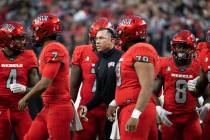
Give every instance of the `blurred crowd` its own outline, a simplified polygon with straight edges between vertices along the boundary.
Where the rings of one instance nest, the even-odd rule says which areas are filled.
[[[0,22],[9,21],[18,21],[23,23],[29,31],[29,26],[28,26],[31,22],[31,18],[42,12],[50,12],[55,14],[61,18],[64,30],[62,33],[64,43],[68,48],[71,55],[73,50],[76,45],[84,44],[88,44],[88,29],[93,20],[99,17],[105,17],[110,18],[112,22],[116,25],[117,21],[124,16],[133,14],[138,15],[144,18],[149,24],[149,33],[150,37],[149,39],[150,43],[154,45],[160,55],[167,55],[170,49],[169,46],[169,39],[173,34],[181,29],[188,29],[192,31],[201,41],[204,39],[206,30],[208,25],[210,25],[210,0],[140,0],[0,0]]]

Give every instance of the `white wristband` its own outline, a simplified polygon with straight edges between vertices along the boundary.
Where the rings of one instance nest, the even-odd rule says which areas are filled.
[[[117,106],[116,102],[117,101],[113,100],[109,103],[109,106]]]
[[[142,112],[136,109],[134,109],[131,116],[132,118],[139,119],[140,116]]]

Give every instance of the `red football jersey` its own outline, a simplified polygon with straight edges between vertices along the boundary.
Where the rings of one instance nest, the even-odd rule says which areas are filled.
[[[208,49],[210,48],[206,49],[203,51],[202,52],[201,56],[200,54],[199,62],[200,62],[202,67],[207,75],[208,80],[210,83],[210,49]]]
[[[198,59],[203,59],[203,54],[204,56],[208,48],[208,43],[206,42],[199,42],[197,46],[196,51]]]
[[[164,93],[163,91],[164,97],[164,108],[174,114],[179,114],[183,113],[192,112],[194,111],[197,104],[197,98],[193,97],[187,87],[187,83],[188,81],[193,79],[199,75],[200,66],[197,60],[193,60],[191,64],[185,69],[180,69],[175,65],[173,57],[169,57],[162,61],[160,72],[159,74],[163,76],[164,78]]]
[[[17,108],[18,101],[24,96],[24,94],[12,93],[10,90],[10,84],[17,83],[28,86],[28,78],[29,70],[34,67],[37,67],[37,60],[35,55],[33,51],[31,50],[25,50],[23,51],[13,59],[14,58],[9,58],[5,55],[3,51],[1,49],[0,54],[1,65],[0,70],[0,104],[4,106],[11,107],[15,107]]]
[[[122,105],[127,104],[131,102],[136,102],[137,99],[140,91],[141,90],[141,86],[139,83],[139,81],[134,67],[134,63],[137,62],[141,62],[150,63],[154,64],[156,72],[158,70],[157,63],[158,59],[158,55],[156,51],[153,47],[152,45],[145,43],[138,43],[134,45],[127,50],[120,59],[116,69],[117,69],[116,76],[117,74],[117,84],[115,98],[116,102],[118,105]]]
[[[82,46],[77,46],[74,51],[72,59],[72,64],[81,66],[82,72],[83,81],[80,93],[81,99],[81,104],[85,104],[89,102],[92,98],[96,89],[95,72],[95,65],[98,61],[99,60],[97,55],[93,52],[93,46],[91,45],[80,45]]]
[[[67,50],[61,43],[57,42],[51,42],[47,44],[46,44],[43,49],[40,55],[39,64],[40,62],[40,71],[42,75],[42,73],[47,63],[60,63],[62,64],[59,69],[59,70],[52,83],[42,95],[44,104],[45,103],[54,103],[62,101],[69,101],[70,99],[70,91],[69,64],[69,60],[70,60],[68,51]]]

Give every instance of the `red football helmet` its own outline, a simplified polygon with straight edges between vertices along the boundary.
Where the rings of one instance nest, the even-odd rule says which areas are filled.
[[[19,23],[15,22],[7,22],[0,25],[0,45],[1,43],[4,47],[8,47],[15,50],[21,50],[25,47],[26,41],[25,30],[23,25]]]
[[[196,48],[196,39],[195,37],[190,31],[186,30],[181,30],[181,31],[177,33],[172,37],[171,44],[171,50],[174,57],[179,60],[183,60],[190,59],[194,56]]]
[[[94,21],[90,27],[89,32],[89,36],[90,40],[94,45],[95,43],[95,38],[97,33],[99,29],[103,28],[107,28],[114,32],[114,27],[110,20],[106,18],[101,18],[97,19],[95,22]]]
[[[145,40],[147,36],[147,22],[146,24],[145,20],[138,16],[130,15],[132,16],[129,16],[120,20],[117,27],[117,34],[120,40],[120,44],[122,45],[126,43],[124,42],[130,42],[138,39]]]
[[[35,40],[35,41],[39,42],[43,40],[45,38],[55,34],[61,32],[61,23],[58,17],[49,13],[44,13],[37,16],[37,17],[33,19],[32,23],[31,28],[33,32],[33,36]]]

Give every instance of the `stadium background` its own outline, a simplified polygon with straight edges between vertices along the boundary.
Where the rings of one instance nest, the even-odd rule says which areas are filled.
[[[205,31],[207,30],[207,26],[210,25],[210,0],[139,0],[0,0],[0,23],[6,21],[17,21],[22,22],[25,26],[29,33],[29,26],[33,17],[40,13],[45,12],[50,12],[60,17],[63,27],[64,31],[62,33],[63,38],[63,42],[66,46],[72,55],[73,50],[76,45],[84,44],[88,44],[88,29],[90,25],[96,18],[101,17],[106,17],[110,19],[116,25],[119,19],[124,16],[132,14],[141,16],[146,20],[149,26],[149,42],[155,46],[160,56],[162,56],[170,54],[170,43],[169,39],[173,34],[181,29],[188,29],[192,31],[201,42],[205,39]],[[39,50],[35,49],[38,55]],[[34,115],[32,111],[32,117]]]
[[[192,31],[201,41],[204,39],[204,33],[210,23],[210,0],[140,0],[0,0],[0,22],[9,21],[18,21],[23,22],[25,26],[29,31],[29,26],[33,17],[42,12],[51,12],[59,16],[62,22],[64,30],[61,35],[64,37],[64,42],[68,48],[71,55],[75,46],[81,44],[88,44],[88,30],[89,26],[96,18],[101,17],[106,17],[110,18],[112,22],[116,25],[119,19],[126,15],[133,14],[141,16],[148,22],[149,26],[149,41],[157,48],[158,52],[161,56],[166,55],[170,52],[169,39],[174,33],[181,29],[188,29]]]

